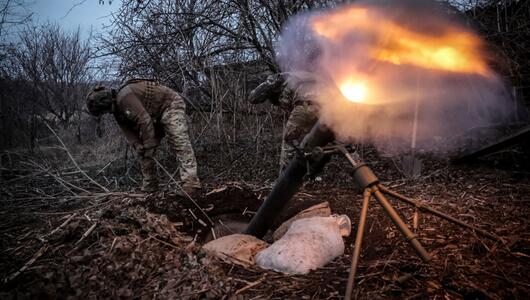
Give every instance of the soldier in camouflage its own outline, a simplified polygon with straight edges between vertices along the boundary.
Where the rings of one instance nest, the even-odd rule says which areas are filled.
[[[109,89],[102,87],[95,88],[87,97],[87,107],[90,113],[97,116],[107,113],[112,113],[126,138],[136,151],[140,160],[143,177],[142,192],[155,192],[158,188],[157,166],[154,157],[156,148],[165,134],[168,138],[168,142],[176,153],[180,163],[179,169],[180,177],[183,182],[182,186],[186,192],[194,192],[200,188],[200,182],[197,175],[197,164],[193,149],[189,138],[187,120],[185,113],[185,102],[179,94],[167,87],[162,85],[155,81],[143,79],[134,79],[126,82],[117,90]]]
[[[273,105],[277,105],[291,112],[284,128],[280,160],[280,170],[283,170],[296,153],[296,148],[301,142],[304,137],[318,120],[316,105],[303,93],[288,86],[281,74],[269,75],[267,79],[252,91],[249,96],[249,101],[254,104],[257,104],[269,100]]]

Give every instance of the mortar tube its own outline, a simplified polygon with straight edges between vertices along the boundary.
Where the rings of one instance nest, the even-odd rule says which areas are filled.
[[[300,188],[308,171],[308,166],[313,170],[320,171],[329,160],[327,156],[317,161],[312,161],[310,157],[306,159],[303,155],[297,155],[289,164],[277,180],[268,196],[251,221],[244,233],[261,239],[268,231],[276,218],[289,201]],[[304,138],[301,145],[302,150],[311,149],[318,146],[323,146],[335,140],[334,134],[318,121]]]

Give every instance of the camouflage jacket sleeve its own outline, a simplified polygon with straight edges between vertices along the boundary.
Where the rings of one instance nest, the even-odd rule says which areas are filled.
[[[250,92],[248,101],[253,104],[258,104],[266,101],[267,100],[271,101],[274,105],[278,101],[278,97],[281,91],[283,81],[280,74],[274,75],[269,75],[266,80],[257,87]]]
[[[124,120],[117,120],[124,133],[129,141],[137,139],[143,146],[146,149],[155,148],[158,144],[155,134],[155,130],[153,120],[140,101],[133,93],[127,93],[126,88],[124,88],[118,95],[117,107]],[[133,135],[133,131],[131,127],[137,128],[138,132]],[[126,94],[122,95],[123,91]]]

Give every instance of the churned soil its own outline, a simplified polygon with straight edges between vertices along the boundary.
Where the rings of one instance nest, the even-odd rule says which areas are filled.
[[[223,164],[208,166],[216,176],[206,174],[204,188],[192,197],[197,204],[178,194],[178,189],[170,184],[161,192],[148,195],[128,190],[108,192],[97,189],[75,170],[59,170],[37,164],[3,168],[0,207],[0,276],[2,280],[0,294],[1,299],[78,298],[199,299],[203,298],[232,299],[325,299],[342,298],[345,291],[362,195],[349,175],[350,168],[342,158],[336,156],[329,164],[319,178],[309,179],[275,220],[275,226],[305,208],[323,201],[329,201],[333,213],[346,214],[351,218],[354,226],[351,236],[345,239],[346,253],[326,266],[305,275],[289,276],[255,267],[247,269],[209,257],[201,251],[201,245],[213,236],[210,222],[236,223],[242,226],[251,219],[271,189],[276,172],[269,171],[244,180],[229,172],[222,173]],[[376,201],[371,201],[360,263],[354,293],[357,298],[457,298],[473,299],[500,298],[527,299],[530,292],[530,227],[529,223],[530,175],[523,166],[518,166],[510,156],[502,155],[473,163],[456,165],[443,160],[424,157],[422,173],[418,178],[409,179],[401,173],[400,163],[394,159],[378,155],[374,149],[365,149],[362,155],[386,186],[501,237],[504,242],[495,241],[421,211],[417,211],[418,225],[414,230],[425,247],[434,256],[430,263],[423,262],[396,229]],[[413,225],[414,208],[395,200],[391,200],[409,226]],[[88,173],[99,180],[95,170]],[[21,163],[30,158],[20,158]]]

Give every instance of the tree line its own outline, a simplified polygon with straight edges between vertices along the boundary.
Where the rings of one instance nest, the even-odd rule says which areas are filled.
[[[275,42],[284,24],[290,16],[308,10],[333,7],[350,1],[313,0],[274,1],[254,0],[123,0],[111,17],[105,31],[87,39],[82,37],[80,31],[67,31],[53,23],[37,25],[31,22],[31,13],[23,14],[19,8],[29,4],[24,0],[8,0],[0,9],[0,110],[1,148],[23,145],[32,148],[39,134],[39,121],[76,130],[79,143],[83,135],[81,125],[88,117],[83,111],[84,98],[92,85],[106,82],[110,79],[102,73],[102,65],[112,65],[112,81],[116,82],[133,77],[155,78],[184,95],[201,132],[212,130],[211,135],[223,140],[228,136],[233,139],[244,134],[235,131],[247,127],[246,135],[259,136],[271,114],[246,104],[245,99],[250,89],[256,86],[269,73],[279,72],[275,59]],[[458,8],[460,12],[467,15],[483,36],[494,45],[499,69],[525,93],[529,75],[527,55],[528,51],[530,10],[528,1],[454,0],[445,2]],[[13,25],[22,29],[8,38],[6,34]],[[242,115],[255,117],[243,124],[240,119]]]

